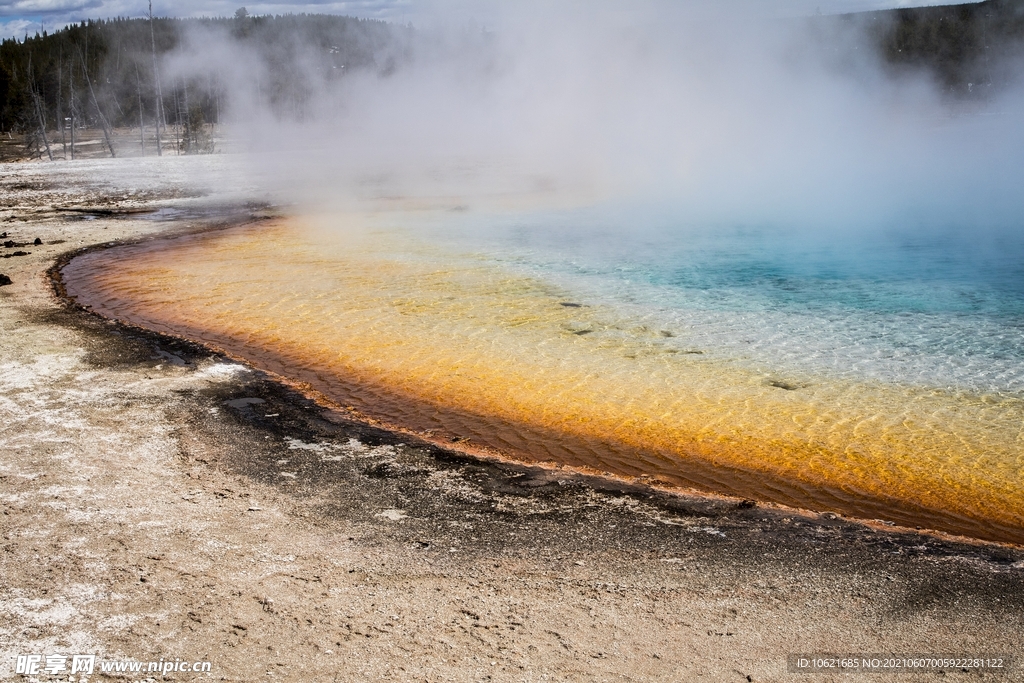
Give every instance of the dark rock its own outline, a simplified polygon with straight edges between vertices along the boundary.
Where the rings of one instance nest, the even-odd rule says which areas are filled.
[[[21,256],[30,255],[31,252],[20,251],[16,251],[11,254],[11,256]]]
[[[261,404],[265,403],[265,400],[254,397],[246,397],[225,401],[228,406],[238,409],[244,408],[251,404]],[[173,357],[177,359],[177,356]]]
[[[9,240],[4,242],[4,247],[7,248],[12,248],[16,245],[13,241]]]
[[[42,245],[43,243],[41,239],[41,238],[36,237],[33,243],[35,245]]]
[[[403,477],[421,476],[429,472],[421,468],[412,467],[393,461],[384,461],[373,465],[363,470],[363,473],[370,478],[379,479],[392,479]]]
[[[0,286],[10,285],[14,283],[10,278],[10,277],[4,274],[0,274]]]

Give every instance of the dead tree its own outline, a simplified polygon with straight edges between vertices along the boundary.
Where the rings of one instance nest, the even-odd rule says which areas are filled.
[[[141,80],[139,74],[138,65],[136,61],[135,66],[137,85],[137,95],[139,111],[140,135],[140,140],[141,152],[144,157],[145,154],[145,148],[143,108],[143,104],[141,94]]]
[[[181,147],[179,132],[179,126],[181,115],[181,111],[179,101],[177,88],[172,81],[172,87],[174,98],[175,126],[174,124],[175,138],[175,145],[176,153],[180,155]]]
[[[69,62],[69,106],[71,133],[71,159],[75,160],[76,126],[76,117],[75,94],[74,81],[73,76],[74,72],[73,63],[73,56]]]
[[[109,150],[111,157],[117,157],[112,143],[110,127],[104,114],[100,106],[93,87],[84,58],[82,60],[83,72],[92,101],[97,112],[104,135],[105,141]]]
[[[185,116],[185,122],[183,132],[184,143],[186,151],[191,151],[193,146],[191,132],[191,113],[189,104],[187,84],[183,77],[182,81],[183,101]]]
[[[63,114],[63,61],[62,57],[63,53],[63,38],[59,48],[58,71],[58,87],[57,110],[57,117],[60,129],[63,152],[63,156],[66,161],[67,158],[67,144],[65,126],[65,120]]]
[[[27,71],[30,92],[33,100],[39,127],[39,132],[46,150],[49,160],[53,162],[53,155],[46,135],[45,122],[40,101],[40,96],[36,90],[32,66],[31,56],[30,54]]]
[[[162,92],[157,62],[155,42],[155,34],[153,22],[152,4],[152,0],[149,1],[149,18],[151,33],[152,59],[153,63],[154,78],[156,87],[157,103],[155,115],[156,115],[156,143],[158,156],[162,156],[161,133],[161,124],[164,122]]]

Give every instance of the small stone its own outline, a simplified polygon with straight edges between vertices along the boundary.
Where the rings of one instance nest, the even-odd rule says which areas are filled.
[[[9,240],[4,242],[4,247],[7,248],[12,248],[16,245],[13,241]]]
[[[33,244],[38,246],[43,244],[41,238],[36,237],[33,243]]]
[[[4,274],[0,274],[0,286],[10,285],[14,283],[13,282],[10,277]]]

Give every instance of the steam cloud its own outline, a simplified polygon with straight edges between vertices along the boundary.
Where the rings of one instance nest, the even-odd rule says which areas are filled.
[[[1008,87],[981,102],[947,98],[926,74],[887,70],[856,20],[783,18],[758,15],[745,4],[711,6],[652,1],[638,3],[528,2],[491,5],[482,24],[467,21],[461,7],[443,4],[418,20],[425,28],[396,30],[394,40],[375,49],[375,67],[340,76],[298,38],[288,47],[293,83],[302,90],[301,106],[271,106],[263,92],[269,73],[265,62],[228,36],[197,32],[163,67],[171,78],[205,71],[213,63],[228,92],[230,129],[261,162],[259,178],[291,200],[318,208],[364,195],[445,195],[471,206],[480,198],[518,192],[659,206],[690,223],[782,224],[827,229],[864,225],[1017,226],[1024,215],[1024,194],[1017,189],[1024,170],[1024,104],[1020,87]]]

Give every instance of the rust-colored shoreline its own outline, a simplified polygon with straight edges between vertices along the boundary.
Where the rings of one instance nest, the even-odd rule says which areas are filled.
[[[328,377],[301,367],[294,359],[249,346],[245,342],[187,326],[107,310],[97,298],[89,299],[87,278],[75,281],[70,293],[64,270],[81,256],[131,247],[157,248],[158,243],[209,237],[221,230],[259,223],[259,217],[202,226],[127,242],[107,243],[67,253],[48,272],[56,295],[67,304],[142,331],[187,341],[258,369],[323,405],[353,418],[475,457],[556,468],[567,467],[586,475],[650,485],[666,492],[752,500],[793,510],[797,514],[837,513],[888,529],[891,523],[907,529],[1024,547],[1024,529],[919,506],[904,500],[875,496],[848,494],[804,482],[794,482],[773,474],[713,463],[702,457],[689,457],[684,471],[656,466],[665,457],[653,450],[646,452],[607,440],[560,432],[533,425],[507,422],[459,408],[424,402],[378,382],[372,384],[334,373]],[[580,455],[595,453],[606,468],[598,470]],[[649,467],[623,466],[623,462],[647,462]],[[538,454],[538,445],[548,452]]]

